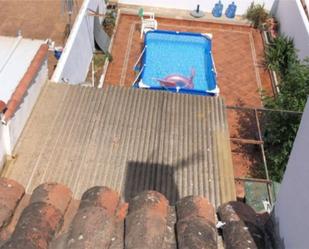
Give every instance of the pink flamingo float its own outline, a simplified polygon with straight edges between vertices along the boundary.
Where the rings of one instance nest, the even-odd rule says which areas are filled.
[[[194,85],[193,80],[195,76],[195,70],[192,68],[190,77],[186,77],[182,75],[178,74],[172,74],[162,79],[156,79],[160,84],[160,85],[164,87],[180,89],[183,88],[190,89],[194,88]]]

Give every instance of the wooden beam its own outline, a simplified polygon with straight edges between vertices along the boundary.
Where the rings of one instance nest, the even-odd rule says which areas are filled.
[[[251,178],[235,177],[234,179],[238,181],[247,181],[254,182],[265,183],[270,184],[273,182],[270,180],[265,179]]]
[[[252,144],[259,145],[264,144],[264,142],[260,140],[247,139],[235,138],[230,138],[230,140],[237,143]]]

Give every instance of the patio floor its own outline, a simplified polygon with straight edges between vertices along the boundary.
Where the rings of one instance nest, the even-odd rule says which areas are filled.
[[[261,107],[262,105],[259,89],[265,91],[268,95],[272,94],[272,90],[270,78],[268,71],[264,69],[262,65],[264,57],[264,47],[262,37],[259,31],[244,25],[227,24],[210,22],[203,22],[184,20],[157,18],[159,25],[159,29],[188,32],[213,33],[213,55],[218,75],[218,84],[220,88],[220,96],[224,96],[226,105],[235,105],[257,107]],[[109,65],[104,83],[106,85],[117,85],[130,87],[135,79],[133,67],[141,52],[143,47],[143,42],[140,38],[140,21],[138,17],[133,15],[123,14],[119,18],[117,29],[115,34],[112,52],[113,60]],[[260,155],[254,148],[251,150],[243,150],[244,146],[240,146],[236,144],[232,144],[232,148],[234,167],[234,173],[235,177],[241,177],[250,176],[252,171],[251,167],[256,166],[258,159],[255,158]],[[244,123],[244,114],[233,111],[228,111],[228,119],[231,138],[232,137],[253,139],[255,135],[255,130],[248,130],[248,127],[243,127]],[[239,197],[243,195],[242,188],[237,190]],[[252,151],[257,156],[248,155],[248,151]]]
[[[260,33],[250,27],[242,25],[232,25],[215,23],[168,19],[158,18],[159,25],[158,29],[206,33],[213,33],[213,54],[218,74],[218,82],[221,92],[221,96],[225,96],[227,105],[231,105],[242,104],[252,106],[261,106],[261,100],[257,89],[262,88],[269,92],[271,91],[271,86],[268,72],[263,70],[261,66],[263,55],[263,42]],[[104,84],[111,85],[131,86],[135,77],[133,67],[141,52],[143,47],[143,42],[140,38],[140,22],[137,16],[122,14],[120,17],[114,40],[112,52],[113,59],[108,68]]]

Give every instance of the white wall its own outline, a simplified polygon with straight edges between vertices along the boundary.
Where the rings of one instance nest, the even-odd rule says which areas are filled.
[[[88,14],[88,8],[95,11],[99,10],[99,13],[104,13],[105,9],[105,2],[102,0],[84,0],[83,4],[81,8],[74,24],[72,30],[54,73],[52,77],[52,81],[57,82],[68,82],[74,84],[82,83],[86,78],[93,54],[94,44],[94,37],[93,33],[94,23],[94,16]]]
[[[302,60],[307,56],[309,56],[309,22],[305,14],[305,12],[301,3],[300,0],[276,0],[275,4],[276,8],[274,11],[275,16],[277,17],[280,23],[280,31],[285,34],[293,38],[295,46],[299,51],[299,56]]]
[[[211,13],[214,6],[219,0],[178,0],[179,1],[171,0],[157,0],[153,1],[149,0],[118,0],[119,3],[136,5],[157,7],[178,9],[191,10],[196,8],[197,4],[201,4],[200,5],[201,10]],[[254,0],[234,0],[235,4],[237,5],[237,9],[236,14],[239,15],[243,15],[252,2]],[[254,3],[265,3],[265,9],[271,10],[273,4],[275,0],[255,0]],[[224,13],[228,6],[233,0],[221,0],[224,6]]]
[[[40,69],[40,70],[36,76],[23,99],[23,102],[19,105],[18,109],[14,114],[14,116],[10,119],[6,125],[0,123],[0,132],[1,130],[0,139],[0,143],[1,147],[0,152],[0,169],[3,164],[3,159],[1,163],[2,156],[7,155],[12,155],[12,152],[17,142],[30,115],[43,86],[48,79],[48,75],[47,58],[45,60]]]
[[[44,84],[48,79],[47,57],[39,70],[37,75],[28,89],[26,94],[23,99],[23,101],[14,115],[8,123],[9,130],[10,134],[11,146],[11,151],[8,150],[8,154],[13,150],[20,135],[30,115],[38,97]]]
[[[300,127],[297,134],[286,170],[275,205],[274,213],[276,221],[278,225],[280,238],[285,245],[281,248],[292,249],[302,249],[308,248],[309,240],[308,236],[309,232],[309,221],[308,217],[309,203],[309,195],[308,191],[309,187],[309,155],[308,151],[309,145],[309,102],[308,100],[302,119]]]

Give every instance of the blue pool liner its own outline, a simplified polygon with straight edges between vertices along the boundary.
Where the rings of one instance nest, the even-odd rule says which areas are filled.
[[[154,30],[146,33],[144,44],[145,44],[146,48],[145,52],[142,57],[141,74],[134,87],[141,88],[146,88],[156,90],[166,90],[174,92],[213,96],[218,94],[219,90],[216,79],[216,72],[211,51],[211,39],[206,35],[198,33],[169,31],[159,30]],[[163,79],[169,75],[178,74],[189,78],[192,70],[193,67],[196,72],[196,76],[194,78],[194,88],[183,88],[163,87],[158,80]]]

